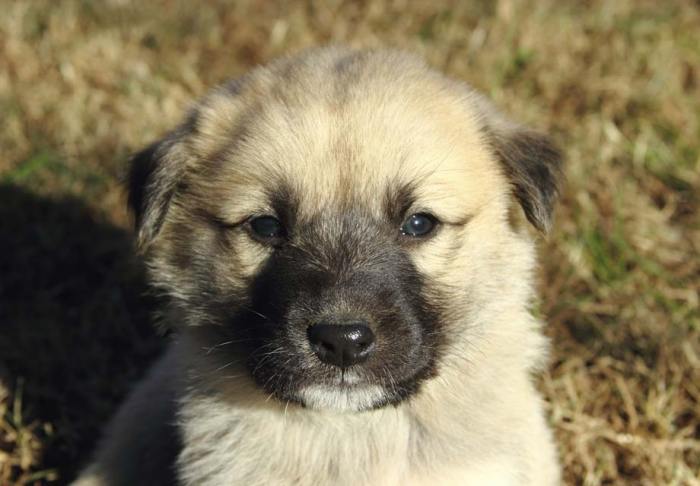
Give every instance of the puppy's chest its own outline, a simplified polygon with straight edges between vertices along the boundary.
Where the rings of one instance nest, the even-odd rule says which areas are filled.
[[[310,414],[297,410],[287,414],[271,411],[224,409],[219,405],[203,401],[180,413],[184,447],[178,459],[179,477],[183,484],[192,485],[298,485],[389,485],[406,484],[402,481],[411,471],[410,429],[407,421],[395,409],[360,414],[355,417]]]
[[[179,413],[184,447],[178,459],[178,476],[182,484],[204,486],[246,485],[251,486],[347,486],[360,484],[368,486],[416,486],[488,484],[496,486],[518,484],[512,458],[504,456],[489,460],[452,457],[450,461],[443,461],[446,444],[439,444],[439,438],[426,435],[424,430],[419,438],[411,428],[411,421],[398,409],[386,409],[355,415],[316,415],[297,410],[291,414],[247,409],[227,408],[204,399]]]

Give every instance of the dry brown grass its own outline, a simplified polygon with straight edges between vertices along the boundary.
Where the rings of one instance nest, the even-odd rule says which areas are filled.
[[[553,234],[543,244],[542,303],[554,349],[551,366],[541,383],[561,448],[567,484],[700,485],[700,214],[700,6],[694,1],[643,2],[634,0],[421,2],[368,0],[360,2],[238,2],[0,1],[0,323],[0,483],[9,485],[67,481],[85,458],[100,426],[160,345],[147,323],[152,303],[140,295],[144,287],[138,266],[131,262],[119,177],[127,154],[156,137],[179,118],[187,103],[215,84],[279,54],[322,43],[343,42],[361,46],[394,45],[416,51],[452,75],[471,82],[520,119],[553,133],[568,153],[568,184]]]

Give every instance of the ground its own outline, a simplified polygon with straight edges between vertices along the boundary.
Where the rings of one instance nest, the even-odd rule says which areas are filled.
[[[515,117],[552,134],[567,154],[567,182],[552,234],[541,240],[540,302],[535,310],[547,320],[546,332],[553,344],[550,365],[538,384],[546,395],[548,416],[558,438],[567,484],[700,485],[700,447],[700,3],[691,0],[485,1],[235,1],[0,1],[0,485],[62,484],[71,479],[92,450],[100,427],[161,348],[164,338],[151,324],[157,298],[148,294],[132,244],[132,232],[120,183],[128,154],[156,138],[178,120],[190,102],[211,86],[278,55],[313,45],[340,42],[360,46],[392,45],[416,51],[436,67],[479,88]]]

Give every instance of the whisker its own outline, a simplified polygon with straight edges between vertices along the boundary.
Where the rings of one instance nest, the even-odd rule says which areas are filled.
[[[239,361],[233,360],[235,361],[231,361],[220,367],[214,370],[214,372],[218,372],[238,362]]]
[[[269,317],[253,309],[246,306],[241,305],[240,307],[244,310],[245,310],[265,319],[268,322],[273,322]]]

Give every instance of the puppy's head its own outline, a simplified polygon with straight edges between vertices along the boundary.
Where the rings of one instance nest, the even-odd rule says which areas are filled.
[[[154,283],[169,294],[181,332],[209,329],[211,358],[241,366],[267,394],[315,408],[361,410],[399,402],[417,391],[422,381],[434,376],[447,356],[463,353],[469,343],[468,330],[483,325],[484,309],[503,312],[526,304],[530,249],[508,221],[510,199],[518,201],[529,221],[539,230],[547,230],[556,193],[559,154],[546,138],[506,121],[473,91],[428,69],[423,63],[403,53],[321,49],[256,69],[244,78],[217,89],[201,101],[181,126],[133,158],[130,183],[130,204],[135,214],[139,243],[147,255]]]

